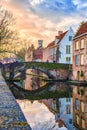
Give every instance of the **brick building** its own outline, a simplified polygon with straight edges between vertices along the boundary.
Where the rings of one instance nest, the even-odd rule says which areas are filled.
[[[84,80],[82,81],[87,80],[87,22],[84,23],[82,23],[79,28],[77,32],[74,37],[73,42],[73,76],[74,80]]]

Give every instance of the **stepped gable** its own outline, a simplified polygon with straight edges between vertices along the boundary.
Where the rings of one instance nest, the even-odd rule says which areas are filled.
[[[87,22],[86,22],[82,24],[77,32],[74,37],[74,38],[77,37],[82,34],[87,33]]]

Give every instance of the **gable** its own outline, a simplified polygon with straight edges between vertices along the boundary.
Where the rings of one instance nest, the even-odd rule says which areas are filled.
[[[83,36],[86,32],[87,34],[87,22],[85,23],[83,23],[78,30],[74,37],[74,38],[79,36],[83,34]]]

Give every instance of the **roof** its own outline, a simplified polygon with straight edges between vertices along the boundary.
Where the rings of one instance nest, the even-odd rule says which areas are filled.
[[[47,48],[50,47],[54,46],[55,44],[55,42],[53,40],[52,42],[48,44]]]
[[[63,38],[68,31],[65,32],[55,37],[59,40],[58,43],[63,39]],[[52,42],[48,44],[47,48],[50,47],[54,46],[55,45],[55,41],[52,41]]]
[[[67,31],[63,33],[58,36],[55,37],[60,40],[57,42],[59,43],[60,42],[68,31]]]
[[[77,32],[74,37],[74,38],[82,34],[87,33],[87,22],[86,22],[82,24]]]

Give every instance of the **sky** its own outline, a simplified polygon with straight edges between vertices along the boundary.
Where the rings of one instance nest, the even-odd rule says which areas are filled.
[[[4,6],[6,9],[12,12],[16,19],[16,26],[20,33],[21,37],[28,39],[29,41],[33,43],[37,46],[38,40],[43,40],[43,46],[46,46],[55,39],[55,35],[58,35],[58,31],[65,31],[72,27],[74,31],[75,32],[82,21],[86,21],[87,19],[87,0],[0,0],[0,5]]]

